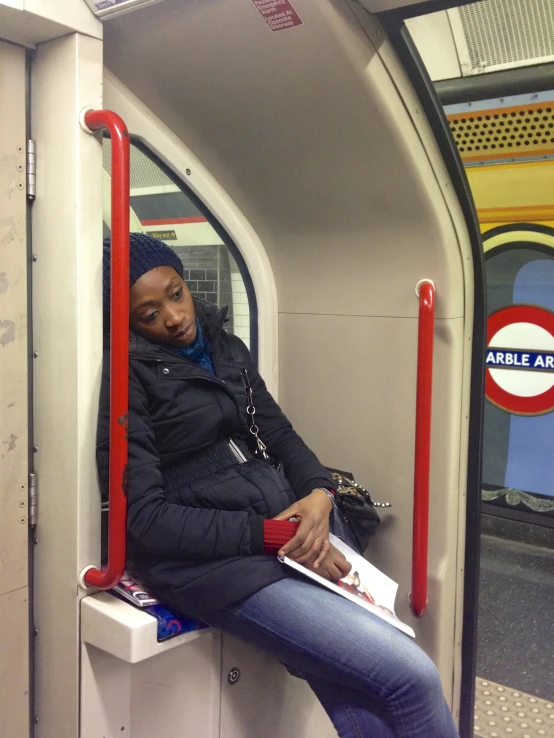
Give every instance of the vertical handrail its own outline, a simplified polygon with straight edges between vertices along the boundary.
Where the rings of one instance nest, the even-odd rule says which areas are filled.
[[[101,570],[92,566],[86,568],[81,575],[81,581],[85,586],[100,589],[110,589],[118,583],[124,572],[126,560],[126,520],[127,514],[128,412],[129,300],[129,275],[130,147],[128,131],[122,119],[116,114],[107,110],[87,110],[83,116],[84,125],[91,131],[97,131],[105,128],[109,131],[112,143],[111,180],[111,264],[110,307],[110,407],[109,430],[109,508],[108,531],[108,566]]]
[[[435,314],[435,284],[430,280],[421,280],[415,288],[419,299],[417,376],[415,446],[414,479],[413,539],[412,556],[412,581],[411,606],[413,614],[417,617],[422,617],[425,613],[427,605],[427,586],[430,457],[434,332]]]

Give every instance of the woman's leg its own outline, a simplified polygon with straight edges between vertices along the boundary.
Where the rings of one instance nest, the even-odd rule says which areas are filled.
[[[386,718],[378,712],[378,707],[374,705],[368,706],[367,696],[352,689],[308,675],[306,675],[306,680],[322,705],[334,726],[340,738],[395,738],[395,734]]]
[[[429,738],[456,738],[458,734],[444,698],[438,673],[432,662],[410,638],[372,614],[346,599],[308,581],[289,577],[266,587],[235,606],[211,615],[208,620],[212,625],[253,644],[305,675],[333,721],[341,738]]]

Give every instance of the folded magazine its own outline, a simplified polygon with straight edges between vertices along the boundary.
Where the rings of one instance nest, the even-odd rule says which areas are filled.
[[[122,579],[115,586],[112,591],[117,597],[130,603],[155,618],[157,622],[157,642],[162,642],[180,634],[202,629],[208,627],[203,623],[190,618],[182,618],[174,614],[161,605],[158,600],[145,590],[143,586],[126,571]]]
[[[352,566],[351,572],[345,577],[337,582],[332,582],[311,571],[287,557],[280,557],[281,562],[317,582],[323,586],[355,603],[376,615],[411,637],[415,638],[415,633],[411,627],[399,620],[394,611],[394,606],[398,584],[383,573],[336,536],[330,533],[329,539],[332,545],[342,552]]]

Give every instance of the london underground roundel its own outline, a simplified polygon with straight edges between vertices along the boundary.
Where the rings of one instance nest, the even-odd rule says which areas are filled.
[[[535,415],[547,413],[554,409],[554,312],[533,305],[519,304],[500,309],[490,315],[488,321],[486,361],[486,397],[493,404],[510,413],[521,415]]]

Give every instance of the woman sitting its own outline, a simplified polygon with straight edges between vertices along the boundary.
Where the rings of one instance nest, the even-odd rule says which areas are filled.
[[[339,580],[351,569],[344,556],[329,543],[329,524],[333,506],[333,479],[293,428],[265,386],[244,343],[224,330],[226,311],[193,299],[184,281],[182,263],[174,251],[149,235],[133,233],[130,239],[130,321],[128,519],[129,560],[131,568],[152,593],[179,615],[200,619],[267,652],[305,678],[327,712],[341,738],[453,738],[458,735],[443,695],[439,676],[431,660],[409,637],[355,604],[300,576],[278,562],[277,555],[286,555],[328,579]],[[109,346],[104,361],[99,417],[97,457],[102,487],[108,487]],[[282,462],[284,473],[251,454],[244,369],[252,389],[256,425],[268,451]],[[110,240],[104,241],[104,309],[109,312]]]

